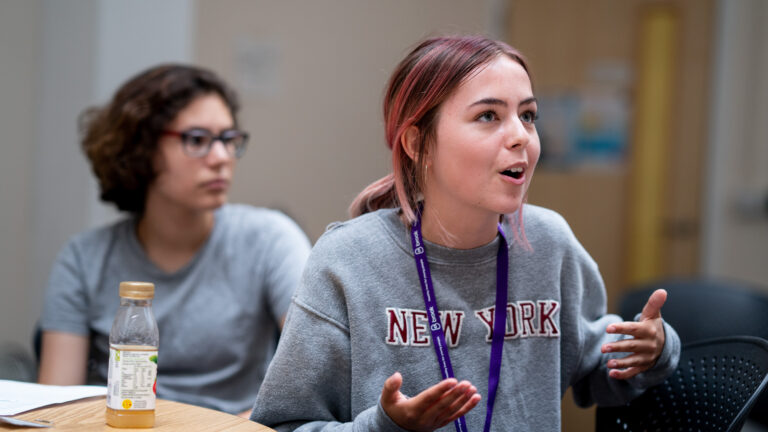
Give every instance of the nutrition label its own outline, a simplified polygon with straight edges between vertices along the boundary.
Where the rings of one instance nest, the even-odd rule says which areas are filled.
[[[147,410],[155,408],[155,386],[157,374],[157,350],[152,347],[148,349],[121,349],[114,346],[110,347],[107,407],[119,410]]]

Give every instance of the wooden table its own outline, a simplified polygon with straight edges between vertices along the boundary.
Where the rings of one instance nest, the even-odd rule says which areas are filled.
[[[274,430],[250,420],[233,415],[209,409],[187,404],[158,399],[156,403],[156,412],[155,427],[150,429],[118,429],[105,425],[105,412],[106,404],[105,397],[95,397],[38,409],[14,416],[14,418],[33,421],[39,419],[53,422],[53,428],[32,428],[13,426],[0,423],[0,430],[27,431],[31,432],[60,431],[82,431],[86,432],[97,431],[224,431],[249,432],[274,432]]]

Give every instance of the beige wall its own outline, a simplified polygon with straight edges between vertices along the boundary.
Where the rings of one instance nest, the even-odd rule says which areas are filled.
[[[188,61],[186,45],[190,39],[184,18],[192,13],[187,0],[165,0],[160,6],[149,0],[128,3],[105,0],[3,0],[0,5],[0,123],[2,156],[0,160],[0,338],[0,344],[13,341],[29,349],[34,325],[39,317],[44,290],[54,257],[69,237],[87,228],[102,224],[115,216],[98,203],[96,188],[90,169],[78,147],[77,116],[87,106],[105,102],[120,82],[137,71],[160,61]]]
[[[381,108],[382,93],[389,75],[405,52],[423,37],[442,32],[485,32],[489,24],[490,2],[446,1],[442,0],[367,2],[344,0],[310,2],[229,0],[221,2],[199,1],[196,37],[196,60],[222,73],[240,90],[244,107],[242,123],[252,136],[247,155],[240,162],[231,200],[283,209],[298,221],[314,242],[331,221],[346,219],[346,208],[359,191],[388,172],[390,164],[389,153],[384,144]],[[252,82],[254,75],[274,84],[262,89]]]
[[[711,110],[711,136],[706,179],[708,196],[705,223],[705,246],[703,251],[702,270],[705,274],[743,280],[768,289],[768,211],[765,207],[768,200],[768,87],[768,11],[768,2],[760,0],[746,0],[738,2],[722,2],[718,15],[719,37],[716,54],[715,81]]]
[[[53,259],[68,237],[114,218],[114,212],[99,204],[90,170],[77,146],[76,117],[84,107],[105,102],[120,82],[146,66],[162,61],[198,61],[223,73],[241,90],[245,107],[243,121],[254,137],[233,192],[233,200],[284,209],[299,221],[314,241],[329,222],[345,218],[346,205],[363,186],[387,172],[388,161],[379,118],[380,96],[389,72],[408,47],[422,37],[437,31],[481,31],[495,24],[490,13],[499,2],[427,1],[414,4],[405,1],[369,3],[332,1],[318,2],[196,2],[192,0],[116,2],[105,0],[5,0],[0,3],[0,144],[0,311],[0,343],[13,342],[29,347],[34,324],[39,317],[44,289]],[[271,90],[257,86],[259,47],[279,53],[277,86]]]
[[[530,202],[557,210],[567,219],[576,235],[598,264],[606,284],[609,311],[614,311],[623,294],[634,281],[630,278],[633,265],[638,262],[632,254],[637,237],[657,239],[660,246],[649,259],[660,262],[658,277],[698,275],[698,225],[701,217],[702,155],[706,148],[708,112],[707,108],[712,27],[713,2],[708,0],[669,0],[662,2],[643,0],[584,0],[565,2],[554,0],[516,0],[510,9],[509,42],[523,50],[531,61],[535,84],[540,95],[553,91],[575,91],[588,88],[595,65],[606,64],[626,65],[628,74],[627,87],[622,89],[631,108],[627,157],[609,168],[591,166],[567,169],[540,166],[531,187]],[[658,7],[674,15],[678,39],[673,44],[679,55],[674,58],[674,69],[670,72],[675,85],[651,106],[641,104],[641,89],[647,64],[642,64],[642,25],[644,18]],[[666,106],[672,106],[671,130],[659,134],[667,139],[653,142],[662,148],[654,162],[667,179],[661,190],[652,189],[650,194],[638,194],[634,184],[648,185],[648,172],[637,168],[639,161],[637,149],[648,149],[638,142],[636,131],[649,132],[639,121],[645,107],[654,112],[662,112]],[[594,430],[594,411],[577,408],[568,393],[563,402],[563,431]],[[652,227],[658,222],[665,230],[648,230],[636,223],[638,214],[645,218],[645,204],[650,203],[664,210],[651,216]],[[546,124],[548,113],[543,102],[540,107],[542,124]],[[669,228],[694,226],[693,230]]]
[[[27,271],[29,264],[31,224],[27,215],[31,207],[32,193],[32,177],[29,169],[33,155],[36,130],[36,118],[37,78],[40,73],[38,58],[40,39],[39,1],[3,3],[0,15],[0,76],[0,148],[2,152],[0,159],[0,298],[0,342],[13,341],[27,344],[33,319],[25,314],[12,314],[13,310],[27,311],[36,310],[39,297],[29,286]]]

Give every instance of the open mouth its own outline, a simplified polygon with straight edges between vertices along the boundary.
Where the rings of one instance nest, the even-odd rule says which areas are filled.
[[[517,167],[513,168],[507,169],[501,172],[501,174],[515,179],[519,179],[523,177],[524,169],[521,167]]]

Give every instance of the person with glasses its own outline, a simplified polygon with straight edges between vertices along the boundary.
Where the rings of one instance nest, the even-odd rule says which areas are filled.
[[[250,137],[237,123],[238,102],[234,91],[213,72],[192,66],[170,64],[157,66],[138,74],[123,85],[106,106],[88,109],[81,116],[82,147],[98,182],[101,198],[128,215],[118,222],[77,235],[60,252],[52,269],[40,321],[42,343],[39,382],[50,384],[106,384],[110,330],[119,303],[118,288],[121,281],[135,280],[153,282],[156,288],[153,306],[160,332],[157,389],[158,397],[240,414],[249,412],[274,351],[281,326],[310,249],[308,238],[292,220],[276,210],[226,203],[237,160],[244,155]]]

